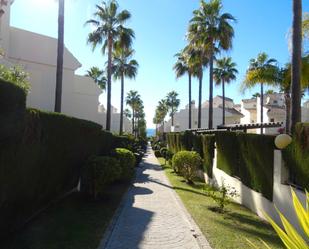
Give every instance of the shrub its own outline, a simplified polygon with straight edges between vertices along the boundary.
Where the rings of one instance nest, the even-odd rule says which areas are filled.
[[[126,180],[131,179],[134,174],[134,169],[136,162],[136,160],[134,154],[130,151],[126,149],[122,148],[117,148],[114,153],[115,154],[115,158],[117,158],[120,164],[121,170],[120,180]]]
[[[172,166],[175,172],[179,172],[187,181],[188,182],[192,182],[194,177],[196,176],[196,172],[202,164],[202,160],[200,156],[197,152],[191,151],[180,151],[173,156],[172,162]]]
[[[5,67],[7,66],[1,65],[0,66],[0,78],[2,79],[13,83],[23,90],[23,91],[28,92],[30,89],[29,78],[29,74],[24,71],[20,66],[14,66],[10,68]]]
[[[165,159],[167,159],[166,156],[167,158],[168,149],[166,147],[162,147],[160,150],[160,152],[161,156]]]
[[[106,156],[100,157],[95,156],[90,158],[83,168],[81,184],[81,191],[86,194],[96,199],[102,194],[103,194],[106,186],[111,183],[120,178],[122,173],[122,167],[120,166],[121,162],[115,158]]]
[[[161,155],[160,150],[156,150],[154,151],[155,157],[161,157]]]
[[[210,196],[216,203],[218,206],[217,211],[222,213],[230,202],[229,198],[232,198],[238,196],[238,194],[235,188],[228,185],[225,185],[223,181],[223,185],[219,187],[217,191],[218,191],[218,194],[216,194],[214,190]]]

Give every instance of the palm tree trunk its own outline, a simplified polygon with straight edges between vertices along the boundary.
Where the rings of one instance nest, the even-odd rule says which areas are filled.
[[[135,127],[134,119],[135,117],[135,112],[133,107],[132,109],[132,135],[134,135]]]
[[[209,129],[213,129],[213,63],[214,57],[213,53],[213,49],[212,47],[210,53],[209,76],[210,76],[209,83],[209,115],[208,120],[209,122],[208,127]]]
[[[262,82],[261,85],[261,91],[260,102],[260,106],[261,110],[260,111],[261,127],[261,134],[263,134],[263,115],[264,117],[263,113],[264,99],[264,86]]]
[[[193,128],[191,127],[192,123],[192,104],[191,106],[192,98],[191,88],[192,82],[191,77],[191,73],[187,74],[189,75],[189,129]]]
[[[201,128],[201,120],[202,116],[201,116],[202,100],[202,91],[203,71],[202,66],[200,70],[199,81],[199,97],[198,112],[198,128]]]
[[[285,129],[287,134],[289,134],[291,132],[290,127],[291,105],[291,100],[290,93],[288,92],[285,93],[285,97],[286,113],[286,127]]]
[[[58,24],[58,39],[57,64],[56,81],[55,100],[55,104],[54,111],[60,113],[61,111],[62,91],[63,69],[63,64],[64,44],[64,8],[65,0],[59,0]]]
[[[223,113],[222,117],[223,121],[222,119],[222,124],[225,125],[225,82],[226,81],[222,80],[222,89],[223,103],[223,111],[222,115]]]
[[[112,55],[113,43],[111,35],[109,35],[108,40],[108,62],[107,81],[107,107],[106,126],[106,130],[109,131],[110,131],[111,127],[111,85],[112,67]]]
[[[293,23],[292,48],[293,46],[292,53],[292,81],[291,91],[292,97],[291,110],[292,108],[291,117],[291,130],[294,134],[295,130],[296,123],[301,122],[301,88],[300,84],[301,80],[301,70],[302,36],[302,0],[293,0]]]
[[[122,73],[121,78],[121,99],[120,114],[120,125],[119,134],[122,135],[123,133],[123,109],[124,93],[124,76]]]
[[[174,113],[173,115],[174,111],[172,107],[171,118],[172,122],[172,126],[174,126]]]

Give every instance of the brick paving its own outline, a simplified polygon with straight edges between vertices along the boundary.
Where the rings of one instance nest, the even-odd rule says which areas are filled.
[[[108,237],[100,248],[111,249],[171,249],[175,248],[180,249],[211,249],[208,243],[186,211],[175,192],[171,187],[169,182],[160,166],[151,149],[148,149],[148,153],[143,163],[142,162],[137,171],[137,176],[133,186],[126,195],[123,205],[119,213],[118,217],[110,231]]]

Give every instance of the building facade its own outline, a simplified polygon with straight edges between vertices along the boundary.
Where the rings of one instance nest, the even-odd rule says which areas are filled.
[[[29,74],[29,78],[31,89],[27,97],[27,106],[47,111],[53,111],[55,100],[56,76],[57,46],[57,39],[24,30],[10,26],[10,11],[13,0],[8,0],[6,5],[1,6],[3,13],[0,19],[0,45],[4,53],[1,63],[6,64],[9,66],[15,65],[19,65]],[[105,128],[106,113],[100,109],[99,96],[103,93],[91,78],[74,74],[75,71],[82,66],[80,62],[70,52],[66,47],[64,53],[63,77],[62,96],[62,113],[75,117],[92,121],[100,124]],[[119,125],[120,115],[113,107],[111,130],[115,132],[119,131]],[[131,132],[131,122],[124,116],[124,132]]]

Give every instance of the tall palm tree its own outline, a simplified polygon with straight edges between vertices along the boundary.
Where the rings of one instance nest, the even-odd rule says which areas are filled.
[[[224,58],[217,60],[216,63],[217,67],[214,70],[214,79],[217,85],[222,85],[223,108],[222,111],[223,111],[222,120],[222,124],[225,125],[225,84],[231,83],[229,82],[236,80],[236,74],[238,74],[238,70],[236,68],[236,63],[232,62],[232,58],[230,57],[224,57]]]
[[[63,71],[63,65],[64,45],[64,16],[65,0],[59,0],[58,19],[58,38],[57,59],[56,79],[55,100],[55,104],[54,111],[60,113],[61,111],[62,91]]]
[[[134,50],[120,47],[119,47],[114,51],[113,56],[113,62],[112,71],[115,79],[120,79],[121,81],[121,90],[120,119],[120,123],[119,134],[122,135],[123,131],[123,118],[124,86],[124,78],[126,77],[130,79],[134,79],[136,77],[138,68],[138,64],[136,60],[132,59],[133,53],[134,55]]]
[[[102,45],[102,51],[104,55],[107,49],[108,60],[107,63],[107,105],[106,126],[106,130],[110,130],[111,120],[111,88],[112,66],[112,53],[114,49],[114,45],[117,41],[124,47],[130,47],[134,36],[133,30],[128,28],[124,27],[124,24],[130,19],[131,15],[127,10],[120,11],[116,0],[112,0],[108,2],[103,1],[101,5],[96,5],[96,10],[94,14],[94,19],[90,19],[85,23],[88,24],[93,25],[96,29],[88,35],[88,43],[92,45],[93,51],[98,45]]]
[[[126,99],[126,104],[131,107],[132,111],[132,134],[136,133],[135,132],[135,125],[136,111],[139,106],[141,102],[141,98],[137,91],[132,90],[128,92]]]
[[[302,45],[302,0],[293,0],[293,15],[292,36],[292,56],[291,85],[292,83],[291,90],[292,99],[291,106],[291,129],[293,133],[297,122],[301,122],[301,67]]]
[[[165,129],[164,125],[165,127],[165,118],[168,112],[168,107],[167,100],[165,99],[163,99],[158,102],[157,111],[156,113],[159,123],[163,124],[162,125],[163,133]]]
[[[98,85],[101,90],[104,91],[106,90],[106,86],[107,80],[104,74],[104,71],[99,69],[98,67],[92,67],[88,70],[87,71],[85,76],[89,77],[93,79],[96,85]]]
[[[190,64],[190,55],[187,51],[186,48],[179,53],[176,54],[177,60],[173,68],[176,74],[176,77],[177,79],[185,75],[186,74],[188,74],[188,81],[189,85],[188,89],[189,99],[189,119],[188,121],[189,123],[188,126],[190,130],[192,127],[192,93],[191,89],[192,83],[192,76],[194,72],[194,68],[192,64],[191,62]]]
[[[172,91],[168,93],[166,97],[166,104],[170,113],[170,116],[172,120],[172,124],[170,125],[174,126],[174,116],[177,111],[180,104],[180,99],[176,98],[178,97],[178,93],[174,91]]]
[[[208,128],[211,129],[213,128],[213,64],[217,51],[225,50],[229,50],[232,46],[232,40],[234,36],[234,30],[230,23],[232,21],[237,21],[231,14],[227,13],[222,13],[222,5],[221,0],[212,0],[208,3],[202,0],[199,9],[193,12],[194,16],[190,21],[189,36],[190,40],[194,40],[198,46],[203,47],[203,51],[205,51],[209,59],[209,121]]]
[[[280,70],[279,81],[280,90],[284,93],[285,98],[286,114],[286,133],[290,133],[291,131],[291,78],[291,65],[289,62],[285,67]],[[309,55],[302,57],[301,79],[301,87],[302,93],[309,89]]]
[[[261,131],[261,135],[263,132],[263,123],[264,89],[264,84],[273,85],[278,83],[279,68],[277,66],[277,61],[271,57],[270,60],[266,53],[259,53],[256,59],[251,59],[250,62],[249,68],[246,73],[245,78],[243,82],[243,89],[250,88],[254,87],[255,85],[260,84],[261,89],[260,98],[260,107]]]

